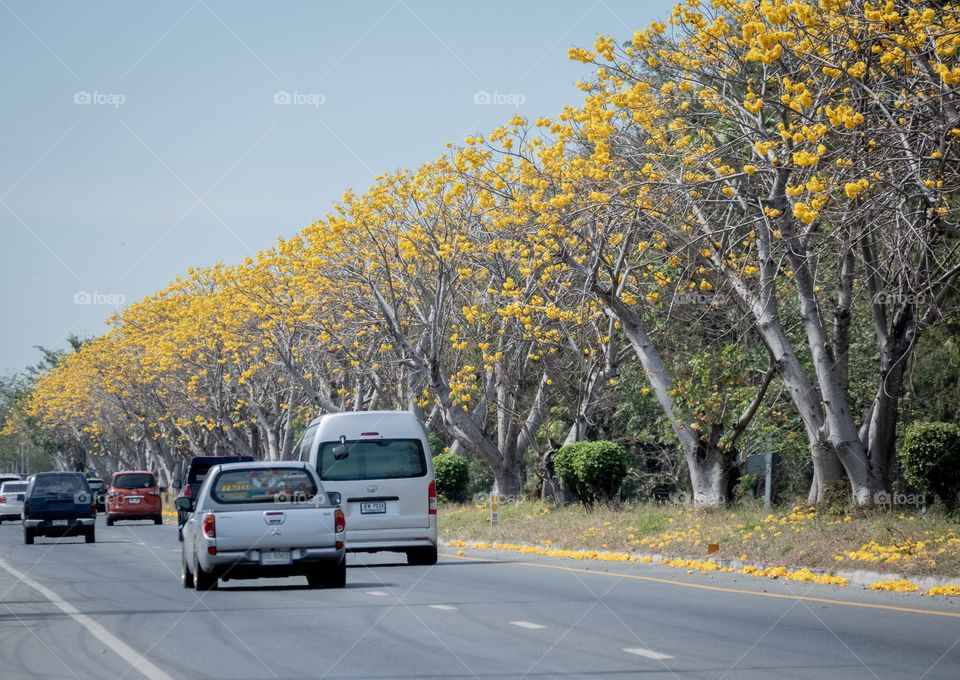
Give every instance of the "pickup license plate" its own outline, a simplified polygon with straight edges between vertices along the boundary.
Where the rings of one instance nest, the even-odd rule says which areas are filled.
[[[360,508],[362,514],[382,514],[386,513],[386,502],[362,502]]]
[[[137,496],[131,496],[126,499],[128,503],[133,504],[138,504],[142,501],[141,497]]]
[[[56,520],[52,520],[51,524],[54,526],[67,526],[68,524],[68,520],[64,519],[54,519]]]
[[[291,551],[271,551],[269,552],[261,552],[260,561],[262,565],[287,565],[291,564]]]

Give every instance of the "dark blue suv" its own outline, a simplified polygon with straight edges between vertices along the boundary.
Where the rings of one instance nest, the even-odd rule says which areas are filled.
[[[33,544],[35,536],[84,536],[86,543],[95,543],[95,521],[96,515],[95,500],[85,476],[76,472],[47,472],[34,474],[29,481],[25,493],[22,515],[25,544]]]

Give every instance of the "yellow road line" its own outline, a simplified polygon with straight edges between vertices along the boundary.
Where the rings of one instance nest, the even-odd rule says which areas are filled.
[[[926,615],[960,619],[960,612],[950,612],[902,607],[891,605],[858,602],[819,597],[761,592],[737,588],[692,583],[656,577],[605,571],[597,571],[565,566],[522,561],[510,561],[509,564],[577,573],[615,577],[688,588],[735,594],[740,594],[771,598],[832,604],[842,606],[876,609],[895,612]],[[476,557],[459,556],[445,553],[445,556],[460,559],[495,563],[500,561]]]

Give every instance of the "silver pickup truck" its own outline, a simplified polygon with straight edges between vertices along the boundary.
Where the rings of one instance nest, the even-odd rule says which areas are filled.
[[[184,587],[208,590],[215,588],[220,580],[305,576],[312,587],[343,587],[347,581],[344,544],[345,520],[336,494],[325,493],[314,468],[308,464],[295,462],[242,462],[211,467],[195,498],[179,497],[175,501],[177,509],[190,513],[183,530],[181,579]]]

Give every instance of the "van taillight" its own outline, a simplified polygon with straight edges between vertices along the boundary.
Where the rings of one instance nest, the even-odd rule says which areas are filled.
[[[337,508],[335,511],[335,534],[342,534],[345,530],[345,516],[341,508]],[[335,540],[335,547],[338,551],[345,547],[344,541],[340,540]]]
[[[437,503],[436,484],[435,480],[431,480],[428,489],[428,514],[433,515],[437,515]]]
[[[214,513],[208,513],[204,515],[202,522],[202,529],[203,533],[206,538],[216,538],[216,525]]]

